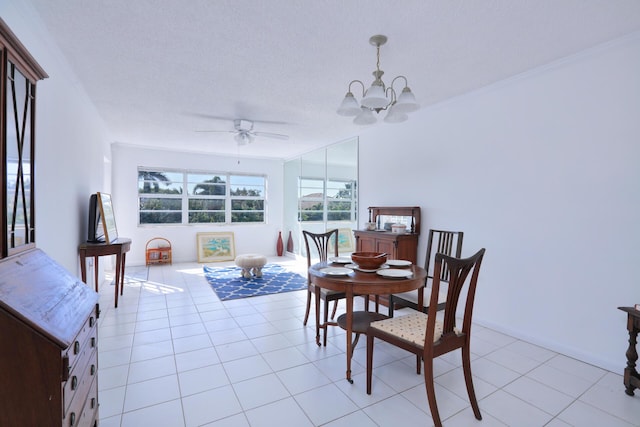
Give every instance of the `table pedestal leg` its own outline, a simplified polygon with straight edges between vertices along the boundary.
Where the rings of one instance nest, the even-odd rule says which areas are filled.
[[[315,294],[314,299],[315,303],[315,307],[316,333],[316,343],[319,347],[321,345],[320,340],[320,308],[321,292],[320,288],[316,286],[315,288],[314,286]]]

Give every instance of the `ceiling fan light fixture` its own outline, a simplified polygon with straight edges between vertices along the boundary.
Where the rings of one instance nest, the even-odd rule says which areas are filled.
[[[235,141],[240,145],[245,145],[250,144],[253,140],[252,136],[246,132],[238,132],[234,137]]]
[[[384,73],[380,68],[380,47],[387,42],[387,37],[383,35],[374,35],[369,39],[370,44],[376,47],[377,62],[375,71],[373,71],[374,80],[369,88],[365,91],[365,85],[359,80],[352,80],[349,84],[349,89],[337,112],[340,116],[355,116],[354,123],[362,125],[372,124],[377,121],[373,111],[377,114],[384,110],[388,111],[384,121],[390,123],[399,123],[408,119],[407,113],[418,110],[419,106],[414,95],[409,88],[406,77],[401,75],[393,78],[390,85],[386,86],[382,79]],[[351,86],[354,82],[362,85],[362,92],[361,107],[351,91]],[[404,80],[404,88],[398,97],[393,84],[399,79]]]

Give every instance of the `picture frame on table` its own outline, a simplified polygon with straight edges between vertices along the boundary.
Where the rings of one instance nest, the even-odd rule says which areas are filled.
[[[105,240],[106,243],[112,243],[117,240],[118,236],[113,206],[110,194],[98,192],[97,197]]]
[[[197,252],[198,262],[201,263],[226,261],[235,260],[235,251],[234,232],[197,232]]]

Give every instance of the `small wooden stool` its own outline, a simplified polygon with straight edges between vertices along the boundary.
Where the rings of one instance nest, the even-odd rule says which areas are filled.
[[[262,277],[262,269],[267,261],[266,257],[262,255],[258,254],[243,254],[245,255],[240,255],[235,258],[235,263],[237,266],[242,268],[241,276],[245,278],[251,278],[252,274],[256,277]]]

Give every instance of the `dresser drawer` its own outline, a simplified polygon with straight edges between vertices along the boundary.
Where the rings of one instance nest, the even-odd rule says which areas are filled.
[[[85,346],[89,346],[95,348],[97,344],[97,327],[96,312],[94,310],[84,323],[80,331],[71,345],[66,351],[66,355],[63,359],[63,381],[69,378],[69,375],[79,357],[81,356],[82,351]]]
[[[91,377],[92,382],[90,384],[86,398],[87,399],[74,401],[69,411],[63,420],[62,427],[93,427],[98,417],[98,405],[97,396],[98,392],[97,387],[97,378]]]
[[[64,408],[63,417],[74,410],[70,407],[75,407],[77,413],[82,407],[83,403],[86,399],[87,394],[92,382],[97,375],[97,351],[89,346],[85,346],[81,354],[81,358],[73,369],[68,380],[63,385],[63,398]]]

